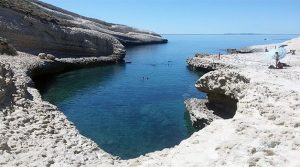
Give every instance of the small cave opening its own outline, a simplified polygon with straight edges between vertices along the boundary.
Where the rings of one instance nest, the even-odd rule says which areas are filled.
[[[206,105],[208,109],[213,111],[213,114],[223,119],[229,119],[233,118],[236,113],[237,108],[237,104],[238,100],[234,99],[224,95],[218,94],[209,94],[207,95],[208,99],[208,103],[206,103]]]
[[[215,94],[209,93],[211,94],[207,94],[207,99],[198,99],[193,101],[187,102],[189,106],[188,109],[190,114],[193,118],[192,120],[192,124],[195,129],[200,130],[212,123],[214,120],[221,119],[230,119],[234,117],[236,113],[238,100],[232,98],[228,96],[220,94]],[[196,108],[190,107],[194,105]]]

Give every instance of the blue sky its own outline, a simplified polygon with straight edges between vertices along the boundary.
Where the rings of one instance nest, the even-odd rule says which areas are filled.
[[[196,34],[240,33],[246,33],[250,32],[257,33],[267,33],[300,34],[300,0],[41,0],[43,1],[82,15],[95,18],[109,22],[123,24],[143,29],[154,31],[161,34],[172,33],[178,34],[182,33],[191,34]]]

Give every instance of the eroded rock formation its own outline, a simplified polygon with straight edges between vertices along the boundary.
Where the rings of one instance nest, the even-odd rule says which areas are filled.
[[[196,55],[195,53],[195,57],[189,58],[188,58],[186,62],[191,70],[196,71],[208,72],[219,69],[230,68],[234,68],[234,67],[226,63],[218,61],[217,56],[218,55],[210,55],[201,53],[197,53]],[[216,61],[211,61],[210,57],[215,57],[216,59]]]
[[[124,45],[137,44],[160,43],[168,42],[155,33],[143,31],[122,25],[107,23],[102,21],[81,16],[54,6],[35,0],[0,0],[0,36],[8,39],[10,43],[13,43],[17,50],[35,54],[42,52],[51,53],[58,57],[74,57],[103,56],[118,55],[118,59],[122,59],[125,53]]]
[[[192,120],[193,126],[196,128],[201,129],[210,124],[213,120],[218,119],[228,119],[233,117],[237,109],[237,104],[238,100],[242,97],[245,91],[244,90],[249,82],[249,79],[234,71],[235,70],[230,70],[220,70],[212,71],[204,75],[197,81],[195,85],[197,89],[206,93],[208,98],[204,100],[200,99],[189,99],[185,101],[186,106]]]
[[[112,166],[116,158],[108,154],[102,150],[92,141],[81,135],[75,127],[74,124],[67,120],[66,116],[53,105],[43,101],[37,89],[30,87],[31,79],[28,75],[34,68],[52,66],[51,60],[40,59],[39,57],[19,52],[19,56],[0,55],[0,102],[1,106],[0,119],[0,166],[50,166],[57,163],[61,166]],[[50,67],[52,70],[54,67]]]
[[[196,83],[196,88],[200,90],[209,94],[218,94],[228,96],[229,98],[238,100],[242,95],[242,91],[245,87],[245,83],[249,83],[249,79],[248,79],[244,76],[243,76],[234,70],[229,70],[223,69],[225,70],[219,70],[210,72],[202,76]]]

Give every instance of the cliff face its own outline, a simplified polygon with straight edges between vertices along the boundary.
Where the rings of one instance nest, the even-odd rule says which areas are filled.
[[[58,57],[106,56],[113,55],[119,55],[121,60],[125,54],[125,50],[123,45],[133,45],[155,43],[164,43],[168,41],[155,33],[143,31],[122,25],[107,23],[102,21],[81,16],[76,14],[56,7],[36,0],[0,0],[0,36],[5,38],[16,47],[17,50],[36,54],[40,52],[44,52],[51,53]]]

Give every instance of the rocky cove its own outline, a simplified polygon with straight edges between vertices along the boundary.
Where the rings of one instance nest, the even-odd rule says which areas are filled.
[[[9,56],[2,55],[1,60],[3,64],[3,77],[6,85],[3,89],[6,95],[13,95],[9,98],[4,98],[6,102],[3,101],[4,107],[1,124],[3,135],[1,149],[2,149],[4,164],[12,165],[20,160],[13,161],[10,157],[14,157],[27,155],[31,157],[20,163],[32,166],[42,164],[78,164],[90,166],[93,165],[98,166],[98,164],[127,166],[128,165],[138,166],[143,164],[143,162],[147,162],[157,165],[157,163],[172,164],[173,158],[166,155],[186,156],[191,154],[195,148],[189,150],[191,143],[198,143],[200,139],[204,142],[209,129],[214,128],[209,134],[222,129],[220,126],[215,127],[217,122],[222,120],[214,114],[209,114],[204,115],[207,108],[200,109],[204,100],[195,100],[190,103],[187,100],[187,108],[196,127],[200,128],[198,123],[201,119],[206,121],[205,126],[211,122],[211,125],[201,130],[171,149],[166,149],[160,152],[151,153],[139,158],[127,161],[122,161],[104,152],[93,142],[80,134],[74,124],[68,121],[63,113],[55,106],[47,102],[43,101],[38,91],[33,87],[33,83],[30,77],[34,69],[51,69],[52,67],[46,64],[56,63],[51,60],[43,60],[36,56],[19,52],[17,56]],[[200,57],[189,59],[188,63],[191,67],[204,65],[218,67],[218,65],[214,65],[208,61],[212,59],[214,64],[220,64],[221,67],[231,67],[218,69],[203,76],[197,83],[197,88],[208,93],[214,92],[219,94],[223,94],[240,102],[235,101],[237,109],[234,121],[239,113],[239,105],[244,97],[245,89],[249,89],[249,77],[241,76],[240,71],[234,71],[239,68],[232,65],[234,61],[229,61],[226,65],[221,62],[217,62],[214,55],[209,57]],[[195,155],[206,157],[200,151]],[[157,159],[157,161],[151,161],[146,157]],[[34,153],[38,151],[43,153],[37,155]],[[88,159],[78,159],[78,157],[85,157]],[[221,81],[226,79],[226,85]],[[226,122],[224,122],[224,127],[228,126]],[[195,165],[201,162],[196,160]],[[65,154],[69,155],[66,160]],[[186,97],[193,97],[193,93],[191,95]],[[189,163],[191,159],[186,158]],[[213,115],[213,120],[209,116]],[[201,143],[198,147],[203,147]],[[22,148],[17,146],[22,144]],[[228,134],[228,131],[223,132]],[[33,158],[33,161],[28,160]],[[212,111],[208,110],[208,113]]]
[[[168,35],[164,37],[169,39],[170,43],[165,45],[155,45],[132,47],[128,48],[125,61],[130,63],[105,66],[85,69],[75,70],[58,75],[41,77],[36,82],[36,86],[40,91],[43,99],[57,106],[77,128],[81,134],[91,139],[98,144],[100,148],[113,155],[119,156],[123,159],[134,158],[147,153],[178,145],[181,141],[189,137],[194,131],[190,124],[189,114],[185,110],[184,100],[194,97],[205,99],[205,94],[196,90],[193,83],[204,73],[191,71],[186,66],[185,61],[188,55],[192,55],[195,50],[202,49],[201,45],[206,42],[205,36]],[[221,110],[219,115],[223,114],[225,118],[230,118],[233,116]],[[218,40],[225,36],[206,36],[211,39]],[[225,46],[213,44],[212,46],[220,48]],[[236,46],[237,43],[231,42],[230,46]],[[180,45],[180,53],[175,49]],[[235,106],[229,106],[228,111]],[[257,40],[262,40],[258,35]],[[222,109],[224,105],[218,107]],[[196,43],[200,43],[193,47]]]
[[[297,166],[299,153],[299,87],[299,38],[285,42],[290,49],[295,49],[297,54],[291,58],[292,67],[279,71],[267,69],[261,52],[246,54],[242,54],[223,56],[220,61],[216,55],[205,57],[200,56],[188,59],[188,65],[193,69],[200,69],[211,72],[204,75],[197,81],[196,86],[199,90],[208,93],[208,100],[191,99],[186,101],[187,108],[195,126],[202,129],[176,146],[152,153],[131,160],[122,160],[105,152],[93,141],[83,136],[77,129],[56,106],[43,100],[39,92],[34,86],[32,77],[48,74],[58,73],[68,70],[85,66],[107,64],[119,62],[123,59],[125,51],[122,45],[133,43],[141,44],[146,43],[159,43],[165,40],[152,33],[140,32],[125,33],[131,37],[106,33],[110,39],[105,39],[106,43],[113,39],[112,45],[115,51],[98,51],[100,43],[90,40],[93,44],[83,50],[84,46],[76,44],[69,49],[56,52],[60,45],[69,45],[65,40],[57,46],[50,46],[44,50],[39,50],[44,47],[34,44],[23,48],[24,36],[19,36],[11,41],[11,36],[7,36],[4,30],[0,35],[8,39],[18,50],[18,56],[1,55],[1,96],[0,100],[2,110],[0,114],[0,165],[5,166],[121,166],[239,166],[243,163],[247,166]],[[21,4],[21,1],[2,1],[5,9],[4,16],[18,15],[24,11],[17,4]],[[36,1],[32,1],[33,7],[48,7],[47,11],[55,11],[55,15],[62,15],[66,18],[75,15]],[[40,18],[39,13],[28,13],[28,17],[38,23],[55,24],[63,21],[58,21],[54,18]],[[41,52],[51,53],[57,57],[53,60],[41,59],[36,54]],[[64,53],[68,53],[72,50],[80,49],[80,54],[88,57],[80,58],[75,54],[66,58]],[[254,46],[257,48],[274,47],[274,44],[264,46]],[[219,114],[221,109],[226,108],[228,114]],[[34,40],[43,42],[43,38]],[[80,39],[90,38],[89,34],[85,37]],[[25,41],[29,38],[27,33]],[[262,103],[266,98],[268,102]],[[233,118],[224,120],[220,118]],[[18,2],[15,5],[10,2]],[[99,35],[99,39],[103,34]]]

